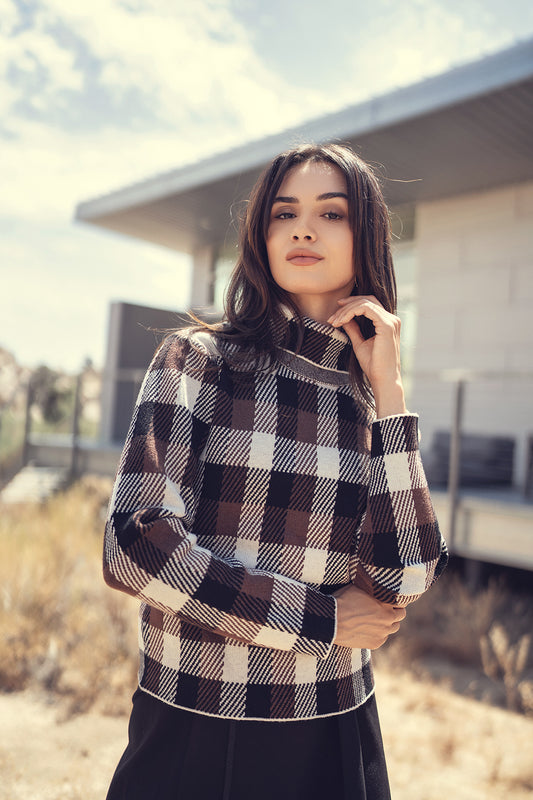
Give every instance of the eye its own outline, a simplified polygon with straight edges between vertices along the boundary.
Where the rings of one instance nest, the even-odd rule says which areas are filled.
[[[334,221],[343,219],[343,215],[333,211],[329,211],[322,215],[330,220]]]
[[[278,219],[283,220],[294,218],[295,216],[294,212],[290,211],[282,211],[275,214],[274,215],[274,219]]]

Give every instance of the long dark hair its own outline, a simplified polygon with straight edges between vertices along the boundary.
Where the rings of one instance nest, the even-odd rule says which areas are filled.
[[[286,175],[294,167],[308,161],[329,163],[339,168],[343,174],[347,185],[349,222],[353,235],[353,249],[355,284],[352,295],[374,295],[389,313],[396,312],[396,285],[390,247],[390,228],[389,215],[378,178],[370,166],[346,145],[332,144],[305,144],[278,155],[264,171],[253,188],[240,228],[239,255],[227,288],[224,305],[225,323],[206,327],[216,332],[217,336],[235,343],[240,360],[266,366],[275,358],[276,348],[283,345],[283,332],[286,328],[282,305],[292,310],[303,334],[300,312],[291,296],[277,285],[271,275],[267,254],[266,241],[273,202]],[[367,381],[354,355],[350,367],[353,380],[368,401],[372,403],[372,395]],[[360,326],[365,336],[372,335],[372,327],[368,320],[362,320]]]

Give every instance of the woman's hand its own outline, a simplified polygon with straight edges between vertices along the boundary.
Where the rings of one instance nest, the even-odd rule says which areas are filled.
[[[376,649],[382,646],[389,636],[399,631],[400,623],[406,616],[405,609],[382,603],[354,585],[350,585],[333,594],[337,599],[337,632],[334,643],[346,647],[362,649]]]
[[[332,314],[328,321],[334,327],[343,327],[350,339],[357,359],[372,388],[376,404],[377,418],[406,412],[401,376],[400,353],[400,333],[401,323],[399,318],[385,310],[379,301],[373,296],[351,296],[338,301],[341,308]],[[365,340],[354,317],[364,316],[371,320],[375,329],[375,335],[369,339]]]

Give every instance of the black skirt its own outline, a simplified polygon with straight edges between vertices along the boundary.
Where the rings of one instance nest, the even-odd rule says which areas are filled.
[[[172,707],[138,689],[133,696],[133,708],[129,725],[129,743],[117,767],[106,800],[268,800],[312,800],[317,797],[340,800],[390,800],[390,793],[376,704],[374,695],[356,710],[335,716],[304,721],[268,722],[214,718]]]

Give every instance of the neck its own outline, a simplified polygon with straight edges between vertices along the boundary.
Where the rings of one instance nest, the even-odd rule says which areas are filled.
[[[325,294],[297,296],[295,300],[301,315],[309,318],[321,323],[326,323],[331,315],[340,309],[337,300],[346,297],[346,289],[331,296]]]

